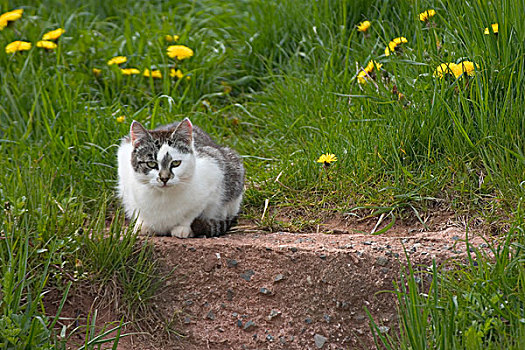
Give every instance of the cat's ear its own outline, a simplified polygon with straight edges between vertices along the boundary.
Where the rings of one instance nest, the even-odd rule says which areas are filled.
[[[186,140],[187,140],[189,145],[192,141],[193,135],[193,127],[191,121],[187,118],[184,119],[184,120],[180,122],[178,126],[175,129],[172,135],[172,139],[173,138],[177,135],[184,137],[182,138]]]
[[[134,120],[131,125],[130,129],[130,133],[131,141],[132,145],[135,146],[136,141],[140,139],[145,137],[149,137],[149,133],[145,127],[140,123],[139,122]]]

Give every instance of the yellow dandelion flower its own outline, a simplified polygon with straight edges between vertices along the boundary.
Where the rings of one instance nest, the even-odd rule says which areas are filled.
[[[97,68],[93,68],[92,71],[93,74],[98,77],[101,74],[102,70]]]
[[[389,42],[388,47],[385,48],[385,56],[389,56],[392,52],[395,52],[398,46],[399,45],[408,42],[406,38],[404,37],[398,37]]]
[[[0,17],[0,31],[4,29],[7,26],[8,22],[8,21],[3,18]]]
[[[124,68],[126,69],[121,69],[121,73],[124,75],[135,75],[140,74],[140,70],[136,68]]]
[[[170,70],[170,77],[175,77],[179,79],[183,78],[184,75],[180,69],[176,69],[172,68]]]
[[[371,60],[364,69],[359,72],[357,76],[358,82],[358,83],[362,84],[366,83],[368,79],[373,78],[369,75],[374,71],[374,67],[376,70],[380,70],[382,66],[382,64],[377,62],[373,60]]]
[[[420,21],[427,22],[436,14],[435,10],[431,9],[429,9],[419,14],[419,17]]]
[[[459,64],[451,63],[443,63],[438,66],[434,72],[433,76],[436,77],[443,78],[447,74],[453,75],[456,79],[460,77],[464,74],[466,74],[469,76],[475,76],[475,70],[479,69],[479,65],[475,64],[470,61],[464,61]]]
[[[462,74],[465,73],[469,76],[474,76],[477,69],[479,69],[479,65],[472,63],[474,62],[468,61],[464,61],[457,65],[458,66],[461,68]]]
[[[321,155],[316,162],[321,163],[322,163],[325,165],[329,165],[333,162],[335,162],[337,161],[337,157],[333,154],[326,153]]]
[[[150,71],[149,69],[145,69],[143,73],[143,76],[148,77],[158,78],[162,78],[162,74],[160,70],[156,70]]]
[[[164,40],[167,42],[175,42],[179,40],[179,36],[177,35],[165,35]]]
[[[495,23],[491,25],[492,31],[494,34],[498,34],[499,28],[499,24],[497,23]],[[484,34],[487,35],[491,34],[490,33],[489,29],[487,26],[484,30]]]
[[[374,70],[374,66],[376,70],[380,70],[382,66],[382,64],[377,62],[373,60],[371,60],[367,65],[364,70],[368,73],[370,73]]]
[[[45,40],[53,40],[51,41],[57,40],[64,32],[65,34],[65,30],[61,28],[59,28],[48,32],[43,35],[42,39]]]
[[[362,21],[364,22],[360,22],[357,26],[358,31],[363,32],[367,32],[367,31],[370,27],[371,26],[371,22],[369,21]]]
[[[362,70],[358,73],[357,79],[359,84],[365,84],[367,82],[368,74],[366,71]]]
[[[125,116],[123,115],[119,116],[116,118],[116,120],[118,123],[123,123],[125,120]]]
[[[459,67],[454,63],[441,63],[435,70],[433,74],[434,78],[435,77],[443,78],[446,74],[451,74],[455,76],[455,77],[459,77],[462,74],[461,67]]]
[[[57,48],[57,44],[51,41],[43,40],[42,41],[38,41],[36,44],[37,47],[46,49],[50,50],[55,49]]]
[[[123,56],[117,56],[112,58],[106,63],[109,65],[113,65],[115,64],[119,65],[123,63],[127,62],[127,57]]]
[[[1,19],[6,21],[9,22],[15,21],[21,18],[24,10],[22,9],[15,9],[17,10],[10,11],[5,13],[1,15],[0,16]]]
[[[450,69],[449,67],[450,63],[441,63],[434,71],[433,76],[436,77],[442,78],[448,73]]]
[[[31,49],[32,45],[30,42],[20,41],[14,41],[9,44],[5,47],[5,51],[7,55],[8,54],[14,53],[20,51],[26,51]]]
[[[408,42],[406,38],[404,37],[399,37],[395,38],[391,41],[397,44],[407,43]]]
[[[179,60],[181,60],[192,57],[194,53],[192,49],[183,45],[172,45],[167,48],[167,53],[170,58],[176,58]]]

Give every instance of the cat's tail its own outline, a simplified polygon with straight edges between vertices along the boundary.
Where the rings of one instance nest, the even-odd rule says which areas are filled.
[[[195,219],[191,225],[191,228],[195,237],[201,236],[212,237],[219,236],[224,234],[233,226],[237,223],[237,216],[219,220],[199,217]]]

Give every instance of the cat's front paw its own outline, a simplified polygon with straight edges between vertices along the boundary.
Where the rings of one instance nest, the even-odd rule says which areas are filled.
[[[137,221],[133,229],[133,232],[136,234],[148,236],[152,235],[154,232],[146,225],[142,222],[141,221]]]
[[[175,226],[171,231],[171,236],[173,237],[184,238],[188,238],[193,237],[193,233],[190,226]]]

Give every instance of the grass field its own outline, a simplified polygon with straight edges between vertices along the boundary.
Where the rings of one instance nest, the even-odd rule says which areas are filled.
[[[122,227],[124,221],[115,197],[117,144],[135,118],[151,128],[187,116],[221,142],[235,148],[244,158],[247,174],[244,216],[259,220],[266,203],[270,214],[258,223],[262,228],[282,225],[275,218],[280,209],[295,208],[297,228],[313,218],[320,221],[325,213],[346,212],[355,207],[377,206],[393,217],[426,210],[438,201],[451,209],[513,227],[507,232],[499,232],[503,239],[495,262],[476,256],[477,267],[463,267],[452,273],[437,272],[428,298],[399,286],[402,320],[408,320],[398,339],[382,339],[393,348],[509,348],[525,342],[525,292],[523,203],[525,174],[525,0],[481,1],[339,1],[331,0],[237,1],[229,3],[216,0],[150,1],[40,0],[12,2],[0,1],[2,13],[20,8],[24,10],[21,18],[7,22],[0,34],[0,198],[4,206],[0,219],[0,345],[2,349],[64,346],[54,329],[56,319],[44,316],[42,297],[49,288],[65,292],[93,283],[113,281],[129,320],[148,309],[147,300],[153,295],[157,269],[148,244],[137,245],[136,237]],[[44,33],[61,27],[65,30],[51,50],[35,47]],[[169,45],[185,45],[193,50],[193,56],[179,61],[166,54]],[[32,43],[30,50],[6,54],[4,48],[16,39]],[[328,166],[315,162],[323,152],[336,155],[337,161]],[[384,52],[390,41],[403,36],[407,42],[392,45],[388,57]],[[143,77],[144,69],[159,70],[163,78]],[[436,15],[422,22],[418,14],[432,8]],[[120,66],[106,64],[114,56],[128,57]],[[356,26],[366,19],[372,23],[366,32],[359,31]],[[137,68],[140,74],[125,76],[119,68]],[[171,68],[181,69],[182,77],[170,77]],[[371,60],[381,63],[362,74]],[[178,35],[176,42],[168,42],[165,35]],[[472,68],[461,75],[452,70]],[[117,250],[114,241],[124,239]],[[111,234],[104,234],[109,221]]]

